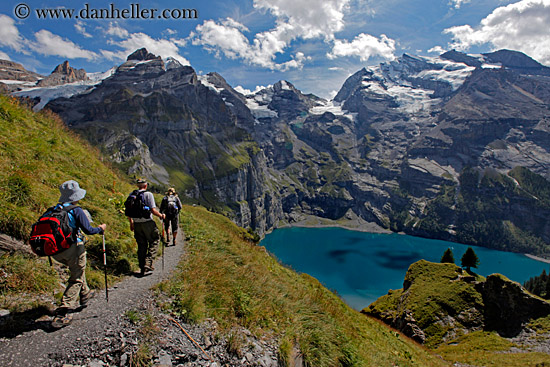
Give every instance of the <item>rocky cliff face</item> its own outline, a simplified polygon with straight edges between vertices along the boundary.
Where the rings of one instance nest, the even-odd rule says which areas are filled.
[[[434,58],[405,55],[394,61],[360,70],[346,81],[332,102],[302,93],[286,80],[250,95],[238,93],[219,74],[197,75],[191,67],[185,67],[173,60],[163,60],[143,49],[136,52],[111,76],[84,93],[52,101],[47,106],[60,114],[70,126],[78,130],[106,151],[130,173],[146,175],[156,182],[172,186],[210,207],[229,213],[240,225],[249,226],[261,233],[282,223],[297,221],[305,214],[334,219],[358,217],[391,229],[426,236],[497,247],[540,254],[549,253],[550,228],[540,221],[550,208],[545,191],[532,185],[539,178],[523,175],[520,180],[510,171],[520,166],[542,179],[541,187],[547,187],[550,174],[550,125],[547,117],[550,100],[550,82],[547,77],[548,69],[519,52],[503,51],[474,57],[453,51]],[[502,232],[498,241],[479,234],[478,228]],[[468,191],[462,185],[473,171],[479,179]],[[492,208],[482,207],[479,201],[483,195],[495,198]],[[521,213],[534,213],[536,225],[528,225]],[[475,223],[467,218],[467,213],[474,208],[480,216]]]
[[[68,61],[64,61],[64,62],[56,67],[49,76],[38,81],[36,85],[39,87],[48,87],[70,83],[78,81],[84,81],[89,80],[84,69],[75,69],[70,66]]]
[[[550,303],[528,293],[521,285],[498,274],[489,275],[486,279],[467,273],[453,264],[438,264],[422,260],[411,265],[405,277],[403,289],[390,291],[387,295],[380,298],[361,312],[375,317],[396,328],[417,341],[433,346],[440,343],[450,341],[458,336],[479,330],[497,331],[503,337],[514,337],[521,333],[529,322],[550,315]]]
[[[22,88],[33,86],[38,81],[44,77],[39,74],[26,70],[22,65],[8,60],[0,60],[0,85],[7,91],[11,92],[19,90]]]

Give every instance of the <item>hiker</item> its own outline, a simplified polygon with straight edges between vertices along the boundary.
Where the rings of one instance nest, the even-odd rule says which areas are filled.
[[[138,246],[138,262],[140,269],[140,276],[149,275],[154,269],[153,264],[153,260],[156,254],[160,237],[157,226],[152,217],[153,214],[161,219],[165,219],[165,215],[160,213],[156,206],[154,197],[152,193],[147,191],[148,184],[146,180],[139,178],[136,182],[138,189],[131,193],[125,204],[126,208],[125,212],[130,222],[130,228],[133,232]],[[128,203],[131,198],[133,201],[133,207]]]
[[[68,211],[69,219],[69,226],[74,229],[74,235],[73,242],[69,248],[52,256],[57,261],[69,267],[70,275],[67,286],[63,295],[60,305],[52,322],[52,327],[59,328],[68,325],[72,320],[72,312],[76,307],[78,298],[81,309],[86,307],[90,299],[94,296],[94,292],[88,286],[85,275],[86,259],[85,239],[81,231],[88,235],[99,234],[103,234],[106,228],[106,224],[102,224],[97,227],[92,227],[90,224],[89,213],[78,206]],[[78,183],[73,180],[69,180],[60,185],[59,189],[61,194],[58,206],[67,207],[71,205],[75,205],[86,196],[86,190],[80,188]]]
[[[169,230],[171,226],[172,232],[172,245],[175,246],[179,225],[179,213],[182,208],[182,204],[174,188],[169,188],[166,194],[162,200],[160,208],[160,212],[165,214],[166,218],[163,222],[166,235],[166,242],[169,243],[170,241]]]

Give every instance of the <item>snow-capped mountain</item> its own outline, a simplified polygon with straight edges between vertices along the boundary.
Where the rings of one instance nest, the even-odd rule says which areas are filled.
[[[43,102],[64,92],[45,106],[57,113],[72,127],[111,155],[112,159],[131,174],[145,175],[155,182],[176,187],[179,191],[209,207],[226,212],[239,224],[262,233],[282,223],[299,221],[310,215],[332,219],[351,219],[374,222],[386,228],[427,236],[515,249],[527,235],[537,239],[531,253],[549,253],[550,227],[541,219],[550,216],[550,208],[513,188],[528,189],[524,180],[547,180],[550,175],[550,125],[548,115],[550,100],[550,70],[523,54],[507,50],[481,55],[471,55],[450,51],[437,57],[420,57],[406,54],[394,61],[364,68],[348,78],[332,102],[303,92],[286,80],[253,92],[230,86],[220,74],[197,75],[192,67],[180,65],[176,60],[163,60],[143,49],[129,56],[127,61],[108,74],[87,77],[86,83],[53,87],[40,96]],[[503,231],[498,241],[477,232],[471,218],[476,217],[494,233]],[[480,208],[473,204],[479,191],[491,205]],[[504,185],[512,176],[517,185]]]

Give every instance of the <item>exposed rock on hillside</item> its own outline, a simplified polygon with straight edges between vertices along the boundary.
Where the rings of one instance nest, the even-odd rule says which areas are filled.
[[[0,60],[0,85],[3,85],[8,91],[12,92],[18,90],[22,88],[27,87],[34,85],[37,81],[43,78],[43,76],[39,74],[26,70],[22,65],[11,61],[5,60]]]
[[[416,340],[431,346],[454,339],[457,336],[479,330],[497,331],[500,335],[508,337],[516,336],[522,332],[529,321],[550,315],[550,303],[528,293],[523,287],[499,274],[494,274],[484,279],[478,276],[468,274],[454,264],[438,264],[422,260],[411,265],[405,277],[403,289],[390,291],[387,295],[380,298],[361,312],[375,317],[396,328]]]
[[[54,69],[50,75],[45,78],[38,81],[37,86],[40,87],[47,87],[76,82],[77,81],[82,81],[89,80],[84,69],[76,69],[70,66],[68,61],[64,61],[63,63],[59,65]]]

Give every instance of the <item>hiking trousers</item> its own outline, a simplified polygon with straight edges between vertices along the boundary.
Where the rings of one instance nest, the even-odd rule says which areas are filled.
[[[68,280],[68,284],[63,295],[60,308],[65,308],[72,309],[76,308],[79,297],[86,295],[90,292],[86,279],[85,271],[86,265],[86,251],[84,243],[77,244],[74,244],[64,251],[58,254],[51,256],[57,261],[67,266],[70,272],[70,276]]]
[[[172,232],[172,233],[177,232],[179,227],[179,214],[177,214],[173,217],[170,217],[167,215],[163,222],[164,224],[165,230],[168,235],[169,231],[169,230],[171,226]]]
[[[156,223],[152,220],[144,222],[134,222],[134,234],[138,247],[138,263],[141,270],[145,270],[145,267],[152,269],[152,265],[154,258],[156,255],[160,237]]]

